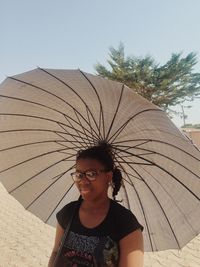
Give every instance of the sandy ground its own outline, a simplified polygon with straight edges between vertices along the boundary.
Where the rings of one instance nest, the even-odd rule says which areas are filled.
[[[11,196],[7,192],[0,182],[0,261],[0,267],[32,267],[47,266],[48,261],[54,241],[55,229],[52,227],[45,224],[39,219],[27,211]],[[200,267],[200,235],[199,235],[180,251],[171,250],[153,253],[145,253],[145,267],[156,267],[160,266],[173,267]]]

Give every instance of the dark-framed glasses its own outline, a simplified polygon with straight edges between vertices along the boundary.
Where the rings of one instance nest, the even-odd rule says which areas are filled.
[[[76,172],[71,173],[71,176],[74,181],[77,182],[81,181],[85,176],[89,181],[93,181],[96,180],[96,179],[99,175],[100,173],[105,172],[107,171],[104,170],[89,170],[85,172],[74,171]]]

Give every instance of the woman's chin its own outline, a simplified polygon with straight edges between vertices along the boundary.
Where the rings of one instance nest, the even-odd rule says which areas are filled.
[[[91,191],[89,190],[80,190],[80,193],[83,199],[90,199],[92,196]]]

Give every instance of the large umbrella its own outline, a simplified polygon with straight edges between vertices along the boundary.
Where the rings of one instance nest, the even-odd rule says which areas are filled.
[[[0,180],[11,195],[17,199],[24,207],[47,223],[53,225],[55,224],[55,213],[65,204],[78,198],[78,193],[69,174],[74,167],[76,153],[80,150],[102,142],[108,143],[112,148],[116,163],[123,171],[123,185],[117,198],[120,203],[132,210],[144,228],[144,237],[145,251],[153,251],[174,248],[180,248],[197,235],[200,229],[200,204],[199,200],[200,190],[200,152],[173,124],[163,111],[137,94],[123,84],[77,70],[63,70],[43,69],[40,68],[8,78],[0,85]]]

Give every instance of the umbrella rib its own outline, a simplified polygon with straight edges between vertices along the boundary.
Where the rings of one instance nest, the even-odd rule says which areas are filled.
[[[61,149],[57,150],[44,153],[31,158],[25,160],[9,167],[5,169],[0,171],[0,173],[6,172],[7,171],[22,164],[23,164],[38,158],[44,156],[57,152],[59,152],[67,149],[65,148],[63,149]]]
[[[124,148],[124,151],[126,151],[130,149],[136,148],[137,150],[137,146],[138,147],[142,145],[150,142],[150,140],[147,141],[140,144],[134,145],[136,146],[122,145],[117,145],[120,147]],[[138,148],[142,150],[144,148]]]
[[[76,156],[74,154],[66,151],[62,151],[58,153],[69,155],[71,155]],[[66,149],[65,148],[65,150],[66,150]]]
[[[123,184],[123,188],[125,193],[128,206],[129,210],[130,208],[130,203],[128,197],[127,191],[124,185]],[[115,161],[119,164],[119,165],[124,172],[126,173],[126,172],[123,167],[120,163],[120,161],[119,163],[115,155],[114,156]]]
[[[192,157],[198,161],[200,161],[200,159],[199,159],[193,155],[186,151],[181,148],[178,147],[170,143],[165,142],[160,140],[152,139],[147,139],[143,138],[141,139],[126,140],[122,141],[114,142],[113,145],[121,146],[121,147],[123,146],[119,144],[122,143],[130,142],[134,141],[132,142],[138,141],[142,141],[147,140],[146,143],[152,141],[150,142],[155,142],[165,144],[175,148],[179,150]],[[141,143],[142,144],[140,144],[132,147],[140,146],[138,145],[142,145],[145,143]]]
[[[93,139],[93,143],[95,143],[95,141],[93,133],[93,129],[91,125],[90,117],[88,112],[88,108],[86,106],[86,111],[89,123],[90,131],[91,131],[91,135]]]
[[[82,123],[81,123],[80,119],[74,109],[74,112],[79,122],[81,127],[83,128]],[[86,137],[88,137],[87,134]],[[91,126],[90,125],[90,127],[91,127]],[[84,130],[85,129],[83,129],[83,130]],[[86,133],[85,132],[85,134],[86,134]],[[90,137],[91,137],[91,136],[90,135]],[[88,141],[89,141],[89,140],[88,139]]]
[[[54,177],[53,178],[53,179],[57,177],[59,177],[57,179],[52,182],[49,186],[42,191],[30,204],[29,202],[29,205],[24,208],[27,210],[39,199],[42,195],[43,194],[55,183],[58,181],[56,180],[59,180],[60,177],[61,179],[66,172],[64,172]]]
[[[154,193],[153,191],[146,181],[147,180],[144,180],[140,174],[139,174],[137,170],[136,170],[130,165],[128,166],[139,176],[150,191],[154,197],[161,209],[170,227],[171,231],[173,234],[179,248],[181,248],[178,240],[175,234],[171,224],[168,217],[167,216],[167,215],[164,210],[157,197]]]
[[[76,142],[78,142],[78,141],[74,135],[69,133],[59,122],[58,125],[70,135],[71,135]],[[78,136],[83,140],[85,145],[86,145],[86,141],[85,143],[84,139],[81,138],[79,131],[77,131]],[[72,126],[70,122],[68,123],[71,125],[72,129],[76,131],[76,130],[73,126],[73,124]],[[72,141],[71,141],[72,143],[74,142]]]
[[[136,150],[138,146],[148,143],[149,141],[145,142],[142,142],[144,143],[133,146],[118,145],[118,147],[121,147],[125,149],[123,150],[124,152],[130,150],[128,149],[132,149],[136,148]],[[151,150],[151,152],[146,153],[138,154],[139,156],[144,155],[149,155],[156,154],[156,152]],[[123,158],[127,158],[131,156],[128,155],[127,156],[123,156]],[[146,151],[146,149],[140,148],[138,148],[138,149]]]
[[[72,118],[69,116],[61,112],[49,107],[42,104],[37,103],[32,101],[22,100],[24,99],[18,99],[20,98],[17,99],[13,97],[8,97],[8,98],[17,100],[22,101],[33,104],[44,107],[48,109],[53,109],[51,110],[57,111],[57,112],[65,117],[66,120],[67,118],[69,123],[69,118],[75,123],[79,125],[80,127],[80,124]],[[88,131],[90,133],[88,130],[81,125],[84,130],[86,130],[83,132]],[[10,115],[6,113],[5,113],[1,113],[0,115]],[[57,123],[59,122],[57,121],[56,121],[52,120]],[[43,120],[43,117],[39,117],[37,118],[42,118]],[[67,125],[63,124],[67,127],[69,126]],[[29,116],[25,114],[23,114],[26,116]],[[78,132],[77,128],[76,131]],[[73,127],[75,128],[74,125]],[[1,98],[1,94],[0,96]],[[75,110],[74,108],[73,110]],[[91,128],[91,125],[90,126]]]
[[[76,137],[77,138],[81,138],[79,137],[81,136],[70,133],[65,129],[65,132],[60,132],[56,130],[57,131],[53,131],[56,135],[61,136],[67,141],[65,142],[71,142],[71,139],[70,141],[62,135],[66,135],[74,138]],[[81,140],[83,140],[83,142],[79,140],[78,142],[81,143],[87,143],[85,142],[89,140],[83,137],[85,136],[83,136],[82,135]]]
[[[60,145],[66,147],[64,148],[73,149],[77,148],[80,149],[81,147],[76,145],[73,147],[68,147],[60,142],[67,142],[63,140],[49,140],[47,141],[41,141],[28,143],[14,146],[5,148],[0,150],[0,152],[2,152],[10,150],[17,148],[25,147],[26,146],[38,144],[51,143],[56,143]],[[70,144],[71,142],[74,146],[74,142],[70,141]],[[77,141],[80,143],[81,143],[81,141]]]
[[[83,147],[72,144],[75,146],[71,147],[64,144],[62,144],[58,141],[59,142],[55,142],[57,143],[63,147],[65,147],[65,151],[67,149],[71,150],[72,149],[76,151],[77,153],[78,151],[79,150]],[[71,141],[70,143],[75,143]],[[62,152],[64,151],[60,152],[58,153],[64,153]],[[64,152],[67,153],[69,154],[69,152]]]
[[[174,204],[181,213],[192,229],[195,233],[196,233],[196,232],[193,227],[190,223],[185,215],[181,210],[177,204],[176,203],[172,196],[168,193],[168,191],[162,186],[162,182],[161,184],[158,179],[157,179],[149,172],[145,169],[141,167],[143,170],[144,171],[154,179],[160,186],[165,192],[173,201]]]
[[[59,142],[61,141],[56,141],[54,142],[66,148],[67,149],[76,149],[74,148],[81,149],[82,147],[86,147],[84,146],[85,142],[82,146],[81,148],[81,146],[77,146],[75,143],[75,141],[71,141],[69,142],[75,146],[73,147],[69,147],[66,145],[62,143],[64,142],[65,144],[65,141]]]
[[[151,161],[151,160],[143,158],[143,157],[138,156],[138,158],[145,160],[150,163],[153,165],[151,166],[155,166],[157,167],[163,171],[167,173],[172,177],[187,190],[196,198],[198,199],[196,200],[200,200],[188,187],[174,176],[174,175],[165,169],[161,166],[156,163]],[[136,156],[130,152],[125,151],[127,152],[125,153],[131,154],[129,155]],[[124,151],[116,147],[116,149],[122,152]],[[197,177],[199,178],[198,175]]]
[[[156,164],[147,163],[137,162],[125,161],[129,164],[136,165],[142,165],[153,166]],[[137,157],[136,155],[135,157]],[[119,162],[121,162],[120,160]],[[119,156],[118,155],[118,157],[119,157]]]
[[[36,131],[37,132],[50,132],[55,134],[59,136],[62,136],[62,134],[65,135],[70,135],[71,137],[71,134],[67,134],[65,131],[65,133],[63,132],[55,131],[44,129],[17,129],[13,130],[8,130],[0,131],[0,133],[4,133],[17,132],[30,132],[28,131],[32,132]],[[66,138],[65,140],[68,142],[69,142]],[[73,135],[77,137],[79,136]],[[82,139],[84,139],[83,136]]]
[[[66,141],[57,141],[55,142],[60,144],[59,142],[69,142],[73,144],[74,146],[75,147],[70,147],[72,148],[76,148],[81,149],[83,145],[84,147],[85,142],[86,143],[85,141],[83,142],[79,140],[77,140],[78,144],[82,144],[82,146],[81,147],[76,145],[77,144],[74,144],[76,142],[74,141],[70,141],[63,137],[65,140]],[[56,132],[57,135],[62,137],[62,135],[57,133]],[[65,146],[65,144],[61,144],[63,146]],[[74,136],[71,137],[75,138],[75,134]],[[69,134],[68,134],[68,135],[72,136]],[[83,137],[82,139],[84,139]]]
[[[171,158],[159,152],[150,150],[149,149],[141,148],[136,147],[136,149],[137,149],[149,152],[149,154],[147,152],[146,155],[147,155],[151,154],[160,155],[161,157],[168,158],[166,159],[173,161],[171,162],[175,162],[178,165],[182,167],[191,173],[198,178],[200,178],[200,177],[191,170],[189,169],[185,166],[174,159]],[[144,155],[146,154],[136,154],[138,155],[132,154],[136,157],[143,155]],[[128,150],[124,150],[125,154],[127,151]],[[144,163],[143,165],[145,165]],[[146,165],[148,165],[147,163]],[[131,147],[130,148],[131,150]],[[142,163],[141,164],[142,166]]]
[[[140,181],[142,181],[140,178],[126,171],[126,174]],[[126,163],[126,161],[122,161],[119,163]],[[125,180],[124,177],[123,179]],[[126,180],[126,182],[127,182],[127,181]]]
[[[32,104],[43,107],[47,109],[52,110],[62,115],[66,118],[67,117],[69,118],[77,124],[79,123],[72,118],[66,114],[56,109],[43,104],[28,100],[20,98],[8,96],[2,95],[0,95],[0,97],[9,99],[14,100],[20,101],[23,102]],[[74,111],[74,106],[73,108],[71,107]]]
[[[135,154],[130,155],[131,154],[127,153],[128,155],[124,156],[126,155],[123,155],[123,158],[132,158],[130,157],[135,156],[136,158],[140,158],[136,156],[139,155],[137,156],[146,155],[154,154],[156,153],[152,151],[148,153],[138,154],[137,155]],[[125,161],[130,164],[146,165],[151,165],[152,167],[152,164],[151,163],[133,162],[133,161],[132,159],[129,163],[127,160]],[[128,150],[136,147],[128,147],[127,145],[126,149],[123,149],[123,153],[126,153],[127,150],[128,152]],[[119,156],[119,152],[118,155],[116,156]],[[143,150],[145,150],[144,148]],[[144,161],[146,161],[145,159]]]
[[[154,152],[149,152],[147,153],[138,153],[137,155],[141,156],[150,155],[157,154]],[[125,155],[122,157],[126,158],[130,158],[130,156],[129,155],[125,156]],[[123,150],[126,151],[128,150]],[[139,162],[138,164],[140,164]],[[149,163],[148,165],[150,165]],[[141,150],[142,150],[142,149],[141,148]]]
[[[179,135],[181,134],[177,135],[173,134],[172,133],[167,131],[159,130],[160,133],[163,133],[171,135],[174,137],[174,136],[182,140],[184,139]],[[120,131],[117,135],[113,140],[112,143],[116,143],[114,142],[113,142],[118,136],[121,132],[126,126],[127,125],[122,125],[116,132],[116,133],[112,135],[114,136],[120,129]],[[142,129],[144,130],[139,130],[140,135],[143,131],[149,131],[147,132],[153,131],[153,132],[157,130],[158,129]],[[134,132],[134,134],[136,134],[139,132]],[[187,139],[186,141],[185,139],[184,141],[188,143]],[[162,111],[160,110],[153,110],[156,111]],[[196,147],[196,148],[198,151],[200,150]],[[123,128],[123,129],[120,128],[124,127]],[[140,113],[136,114],[137,115]],[[132,119],[131,117],[130,119]],[[190,142],[191,144],[191,141]]]
[[[57,98],[66,104],[73,109],[75,108],[71,105],[71,104],[55,94],[52,93],[42,88],[27,82],[17,79],[13,77],[8,77],[8,78],[20,83],[28,85],[33,87],[46,93],[55,97],[56,98]],[[78,110],[77,111],[82,118],[87,124],[88,124],[87,120],[80,114]],[[20,99],[19,100],[32,103],[32,101]],[[43,104],[41,104],[33,102],[34,103],[38,105],[42,105],[43,107]],[[98,135],[94,129],[93,129],[97,136],[98,136]],[[44,106],[50,109],[51,109],[53,108],[51,108],[46,106]],[[8,98],[12,98],[12,97],[5,96]],[[17,98],[14,98],[13,96],[13,99],[17,100]],[[53,109],[54,111],[57,111],[55,110]],[[67,116],[68,115],[64,114],[65,115]],[[62,114],[63,116],[63,113],[61,113]],[[5,97],[4,95],[3,97]]]
[[[30,207],[31,206],[45,193],[48,189],[60,179],[65,175],[63,174],[66,174],[69,170],[73,168],[75,166],[73,166],[64,172],[52,178],[52,179],[56,179],[54,178],[59,177],[55,180],[47,187],[31,202],[25,209],[29,209]]]
[[[184,135],[186,138],[193,146],[198,152],[200,152],[200,148],[198,147],[197,146],[190,137],[185,134]]]
[[[69,88],[82,102],[85,106],[87,106],[86,102],[83,99],[72,87],[56,76],[49,72],[45,69],[39,68],[39,70],[43,71],[45,73],[54,78]],[[90,109],[88,109],[95,124],[98,130],[98,125]]]
[[[74,156],[70,156],[68,157],[67,157],[63,159],[56,162],[40,171],[34,175],[29,178],[25,181],[14,188],[10,191],[8,192],[11,194],[19,188],[28,182],[35,178],[42,173],[51,168],[55,166],[61,162],[71,158]]]
[[[57,143],[57,141],[55,140],[49,140],[47,141],[41,141],[28,143],[14,146],[5,148],[0,150],[0,152],[2,152],[10,150],[17,148],[25,147],[26,146],[38,144],[51,143]]]
[[[86,133],[84,128],[76,112],[75,113],[75,109],[74,112],[79,122],[79,123],[83,130],[87,139],[88,139],[89,145],[90,143],[90,139],[89,139],[87,134]],[[78,131],[77,133],[82,140],[82,138],[81,136]],[[87,147],[87,143],[85,142],[86,147]],[[76,130],[76,128],[74,127],[75,132]],[[70,124],[72,127],[74,126]],[[69,121],[68,121],[69,123],[71,122]],[[76,141],[78,141],[77,139]]]
[[[113,126],[114,122],[116,118],[117,112],[118,114],[119,107],[121,103],[122,97],[124,90],[124,84],[123,84],[121,89],[120,96],[118,102],[117,107],[115,112],[111,123],[105,139],[106,141],[108,139],[110,132]]]
[[[139,158],[139,156],[144,155],[148,155],[152,154],[159,155],[162,157],[167,158],[167,159],[173,161],[171,162],[175,162],[178,165],[182,167],[191,173],[198,178],[200,178],[199,176],[195,174],[192,170],[189,169],[185,166],[174,159],[171,158],[159,152],[143,148],[140,148],[135,146],[134,148],[136,149],[146,151],[150,153],[135,154],[131,154],[137,158]],[[150,164],[140,163],[134,162],[129,162],[130,164],[147,165],[152,165]],[[125,153],[130,149],[131,149],[133,148],[129,146],[125,147],[128,149],[124,149],[123,152]],[[125,157],[130,157],[130,155],[126,155],[128,156],[122,156]]]
[[[47,222],[54,212],[61,202],[71,189],[74,185],[74,183],[72,183],[72,185],[70,187],[65,193],[58,203],[52,211],[48,217],[45,221],[46,224]]]
[[[123,123],[120,127],[108,140],[108,142],[112,142],[113,143],[116,139],[120,133],[121,133],[131,120],[135,118],[137,116],[145,112],[155,111],[158,112],[163,112],[162,110],[158,109],[152,109],[154,108],[150,109],[143,110],[137,113],[130,117],[127,121]]]
[[[161,130],[158,128],[151,129],[147,128],[145,129],[141,129],[137,131],[134,130],[134,136],[137,136],[138,133],[140,137],[142,133],[145,132],[148,134],[150,133],[150,132],[154,134],[155,131],[157,133],[159,130],[159,133],[167,134],[174,137],[178,138],[182,140],[184,140],[184,142],[188,143],[189,140],[187,138],[187,140],[184,138],[183,137],[180,133],[178,135],[174,134],[172,134],[172,132],[164,130]],[[116,143],[114,142],[113,142],[111,143]],[[191,144],[191,141],[190,142]]]
[[[10,113],[0,113],[0,115],[7,116],[13,116],[24,117],[38,119],[44,120],[56,123],[57,124],[64,125],[64,126],[69,128],[72,129],[74,129],[68,125],[64,124],[65,123],[60,122],[50,119],[42,117],[32,115],[20,114],[12,113],[14,114]],[[76,131],[81,133],[82,134],[83,134],[80,130],[76,129]],[[0,131],[0,133],[3,132],[7,132],[5,131]],[[54,130],[53,132],[55,132]]]
[[[100,106],[99,122],[99,134],[102,138],[100,131],[101,124],[101,120],[102,120],[103,130],[103,137],[105,141],[105,130],[104,119],[104,115],[103,110],[102,103],[100,99],[100,97],[95,87],[89,78],[79,69],[79,71],[83,76],[89,83],[95,92],[99,102]]]
[[[150,231],[147,221],[147,218],[142,204],[139,194],[136,189],[134,185],[127,172],[126,173],[126,174],[129,180],[130,184],[133,188],[136,194],[141,208],[145,222],[149,238],[152,251],[153,251],[153,246],[151,238]],[[139,174],[138,177],[140,177],[140,180],[143,181],[143,180]],[[123,159],[122,157],[121,160],[124,161],[124,163],[126,163]],[[136,173],[138,174],[135,170],[133,169],[135,172]]]

